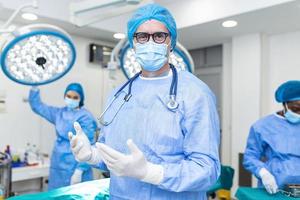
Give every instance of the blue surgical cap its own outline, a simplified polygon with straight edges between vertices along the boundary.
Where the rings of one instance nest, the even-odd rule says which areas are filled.
[[[276,101],[280,103],[285,102],[292,101],[296,101],[300,100],[300,81],[298,80],[290,80],[292,81],[288,81],[279,86],[279,87],[276,91],[275,95]]]
[[[169,32],[171,37],[171,41],[172,49],[174,49],[176,45],[177,34],[177,30],[175,21],[173,17],[169,11],[165,8],[157,4],[148,4],[136,10],[132,17],[128,22],[127,26],[127,30],[128,38],[131,48],[133,48],[133,42],[134,34],[140,25],[147,21],[148,20],[154,19],[158,21],[159,21],[165,25]]]
[[[72,83],[68,85],[65,91],[64,95],[67,95],[65,94],[69,91],[73,91],[77,92],[80,96],[80,100],[79,105],[81,108],[84,104],[84,92],[82,87],[81,84],[77,83]]]

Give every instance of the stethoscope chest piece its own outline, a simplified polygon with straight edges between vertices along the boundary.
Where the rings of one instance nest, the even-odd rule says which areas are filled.
[[[167,105],[168,109],[171,111],[175,112],[177,109],[179,105],[179,104],[176,100],[176,96],[174,95],[170,95],[169,98],[169,100],[166,105]]]

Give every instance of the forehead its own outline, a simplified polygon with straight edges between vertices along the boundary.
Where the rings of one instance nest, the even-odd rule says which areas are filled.
[[[148,20],[144,22],[144,23],[139,26],[136,32],[145,32],[149,33],[160,32],[167,32],[167,33],[169,32],[165,25],[161,22],[153,19],[149,20]]]
[[[76,91],[70,90],[66,93],[66,95],[75,96],[80,96]]]

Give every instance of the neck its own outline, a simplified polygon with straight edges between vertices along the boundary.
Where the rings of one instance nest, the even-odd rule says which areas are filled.
[[[281,116],[286,117],[284,116],[285,110],[280,110],[282,111],[278,111],[277,114]]]
[[[167,73],[168,75],[168,73],[170,69],[169,63],[167,62],[162,68],[157,71],[152,72],[150,71],[146,71],[142,69],[142,74],[140,74],[144,77],[158,77],[165,76]]]

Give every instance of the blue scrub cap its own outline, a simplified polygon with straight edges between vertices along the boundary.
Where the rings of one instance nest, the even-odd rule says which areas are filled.
[[[276,91],[275,95],[276,101],[280,103],[290,101],[296,101],[300,100],[300,81],[298,80],[290,80],[292,81],[288,81],[279,86],[279,87]]]
[[[68,85],[65,91],[64,95],[67,95],[65,94],[69,91],[73,91],[77,92],[80,96],[80,100],[79,105],[81,108],[84,104],[84,94],[83,89],[81,85],[82,84],[76,83],[72,83]]]
[[[142,7],[141,7],[137,10],[135,12],[132,17],[128,22],[127,26],[127,30],[128,38],[131,48],[133,48],[133,40],[134,34],[140,25],[144,23],[145,21],[153,19],[159,21],[165,25],[169,32],[171,37],[171,41],[172,49],[174,49],[176,45],[177,36],[177,32],[176,23],[173,17],[169,11],[165,8],[157,4],[148,4]]]

